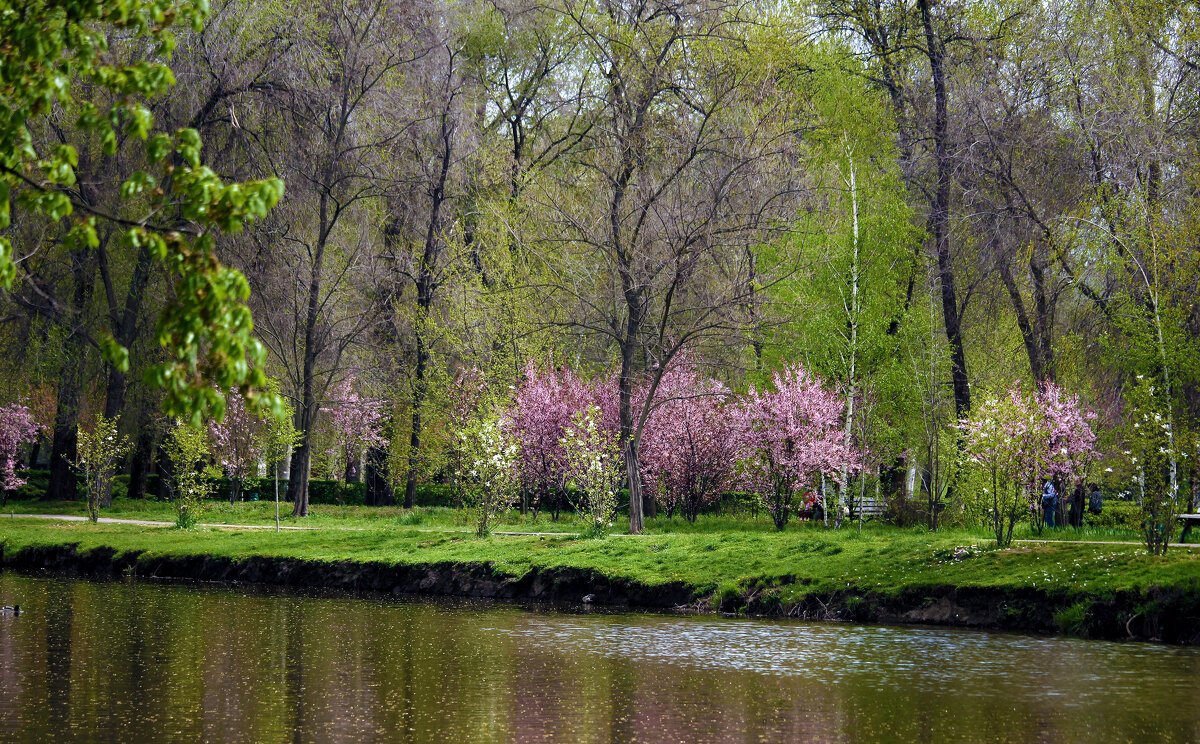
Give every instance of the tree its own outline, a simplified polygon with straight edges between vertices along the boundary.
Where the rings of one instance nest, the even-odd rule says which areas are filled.
[[[594,404],[573,414],[570,426],[566,429],[562,442],[567,458],[571,492],[575,501],[576,512],[587,525],[586,535],[594,537],[604,537],[613,526],[616,514],[616,491],[621,475],[616,437],[604,427],[601,409]]]
[[[13,403],[0,409],[0,498],[6,500],[8,493],[27,482],[16,474],[16,468],[24,453],[25,447],[36,441],[43,427],[38,423],[29,407],[19,403]]]
[[[262,347],[252,335],[249,313],[244,304],[249,290],[241,273],[220,263],[213,252],[215,233],[238,233],[246,222],[265,216],[281,197],[284,184],[276,178],[227,185],[201,161],[201,142],[195,129],[183,128],[171,134],[153,132],[153,116],[142,100],[165,93],[175,81],[166,62],[176,42],[171,27],[179,21],[200,28],[206,6],[167,0],[118,0],[102,3],[68,1],[27,3],[20,13],[7,13],[2,23],[6,43],[0,53],[6,104],[0,123],[0,229],[9,227],[12,201],[23,211],[67,225],[65,245],[80,254],[99,245],[98,228],[119,230],[132,247],[148,246],[152,257],[164,263],[176,279],[176,291],[159,316],[157,339],[167,352],[169,360],[147,371],[148,379],[164,389],[166,410],[192,418],[221,417],[223,401],[211,384],[242,389],[251,405],[272,408],[277,402],[256,392],[264,377],[251,362],[262,361]],[[76,181],[81,152],[70,142],[40,143],[31,136],[29,122],[59,106],[73,112],[79,131],[95,136],[102,154],[113,155],[122,136],[143,140],[146,169],[132,172],[121,185],[122,212],[111,213],[89,199],[87,189]],[[115,33],[141,38],[155,50],[151,57],[122,65],[109,56],[109,37]],[[9,237],[0,237],[0,284],[10,287],[17,271]],[[128,366],[128,349],[110,336],[101,340],[107,358],[120,369]],[[98,91],[110,93],[112,103],[102,108]]]
[[[859,466],[859,456],[842,429],[843,403],[838,394],[825,388],[820,380],[797,363],[773,375],[773,390],[751,389],[736,409],[743,474],[747,488],[758,495],[771,515],[777,530],[783,530],[789,519],[796,495],[806,489],[818,489],[825,477],[837,482],[843,472],[855,472]],[[822,488],[819,498],[823,506],[828,509]]]
[[[678,508],[689,522],[694,522],[702,509],[716,501],[732,482],[738,453],[737,439],[729,420],[731,394],[723,384],[700,375],[692,361],[686,358],[677,362],[664,374],[656,392],[658,399],[647,421],[640,461],[644,483],[671,513]]]
[[[1045,453],[1048,436],[1044,418],[1039,416],[1030,397],[1014,386],[1004,395],[989,395],[980,402],[970,417],[959,422],[964,440],[963,457],[969,465],[981,470],[987,478],[987,486],[980,491],[986,505],[985,511],[999,548],[1007,547],[1011,542],[1014,525],[1024,516],[1033,513],[1036,519],[1037,499],[1041,477],[1046,471]]]
[[[620,362],[617,382],[621,448],[630,492],[630,531],[638,534],[644,524],[639,459],[640,441],[659,378],[681,349],[738,337],[750,324],[746,311],[755,294],[752,247],[770,232],[773,217],[785,216],[791,188],[790,146],[795,121],[784,96],[775,95],[773,78],[734,38],[749,41],[755,9],[749,4],[680,0],[632,4],[584,1],[567,3],[563,10],[581,40],[579,69],[590,97],[591,122],[576,148],[559,160],[554,177],[529,194],[552,215],[546,243],[560,248],[552,260],[553,301],[570,307],[568,327],[607,339]],[[649,391],[640,409],[633,406],[634,389],[644,383]]]
[[[388,440],[382,435],[386,416],[385,404],[381,401],[366,399],[355,388],[355,378],[349,377],[333,390],[327,411],[333,436],[332,445],[328,453],[332,472],[335,478],[349,481],[351,471],[361,460],[364,451],[371,447],[386,447]]]
[[[287,496],[294,503],[293,516],[308,514],[308,480],[312,454],[312,439],[322,401],[346,359],[347,351],[374,322],[373,307],[364,300],[362,308],[351,305],[349,281],[364,273],[355,266],[369,259],[371,243],[358,240],[356,233],[367,230],[366,204],[383,195],[386,171],[382,157],[387,145],[403,131],[393,126],[392,94],[401,84],[405,66],[426,53],[422,46],[409,44],[414,32],[405,8],[388,0],[369,0],[364,3],[328,3],[297,23],[286,90],[274,98],[281,111],[288,138],[283,156],[303,186],[301,212],[270,236],[271,242],[297,249],[292,276],[280,278],[281,311],[270,332],[270,346],[286,367],[296,404],[296,428],[301,438],[291,457]]]
[[[98,519],[101,502],[105,494],[111,493],[111,485],[119,462],[129,450],[129,440],[118,432],[116,421],[98,413],[91,428],[87,429],[81,426],[78,435],[78,452],[75,467],[84,478],[89,516],[94,524]]]
[[[557,518],[569,473],[568,457],[563,441],[575,415],[594,403],[593,392],[572,370],[543,370],[531,359],[524,368],[524,378],[515,391],[513,405],[508,415],[512,423],[512,429],[520,446],[520,474],[522,487],[534,496],[534,516],[543,508],[551,510],[553,517]]]
[[[205,500],[213,487],[209,472],[208,459],[210,455],[208,436],[204,429],[178,419],[164,440],[163,450],[171,462],[170,479],[176,514],[176,526],[181,529],[190,529],[197,524]]]
[[[510,431],[511,425],[495,405],[485,404],[480,412],[471,418],[467,426],[459,432],[462,452],[458,476],[466,503],[475,513],[477,537],[487,536],[496,517],[515,503],[518,492],[517,468],[519,447]]]
[[[1087,421],[1096,416],[1082,407],[1079,398],[1047,381],[1032,396],[1013,384],[1004,395],[988,395],[970,417],[959,422],[965,444],[963,456],[968,466],[985,474],[987,484],[981,491],[978,505],[986,515],[999,546],[1006,547],[1011,543],[1014,525],[1025,515],[1032,514],[1036,524],[1043,479],[1054,479],[1060,483],[1081,481],[1094,454],[1095,435]]]
[[[223,421],[211,421],[206,425],[210,451],[217,464],[224,469],[230,481],[229,499],[231,504],[240,499],[242,484],[258,465],[270,427],[269,420],[257,415],[246,406],[240,396],[231,391],[226,397],[226,411]]]

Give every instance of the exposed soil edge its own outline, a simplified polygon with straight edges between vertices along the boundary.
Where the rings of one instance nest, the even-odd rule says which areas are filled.
[[[1200,578],[1184,586],[1155,587],[1142,591],[1101,596],[1065,589],[936,586],[894,591],[847,589],[828,594],[810,593],[796,603],[784,603],[778,597],[778,586],[758,586],[752,591],[719,597],[681,582],[652,586],[592,570],[569,567],[535,568],[520,576],[503,573],[488,563],[389,564],[378,562],[323,562],[282,557],[254,556],[238,559],[209,556],[162,556],[102,547],[80,552],[76,544],[31,546],[13,552],[0,544],[0,567],[28,571],[44,570],[67,575],[110,576],[130,575],[161,579],[178,579],[502,599],[579,603],[587,595],[594,604],[643,608],[684,608],[765,616],[872,623],[937,625],[992,630],[1070,634],[1096,638],[1144,640],[1184,645],[1200,645]]]

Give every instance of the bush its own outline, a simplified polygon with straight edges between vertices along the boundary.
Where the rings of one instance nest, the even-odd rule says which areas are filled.
[[[1103,504],[1102,510],[1100,514],[1085,513],[1084,522],[1085,527],[1098,527],[1128,529],[1135,531],[1141,531],[1142,514],[1136,503],[1130,501],[1112,500],[1106,499]]]

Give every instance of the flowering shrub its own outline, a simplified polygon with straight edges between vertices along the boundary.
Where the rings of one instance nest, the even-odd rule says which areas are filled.
[[[544,372],[531,360],[525,367],[523,381],[517,388],[509,414],[514,434],[520,446],[519,474],[522,486],[534,495],[535,513],[544,506],[554,510],[555,516],[568,478],[569,465],[563,439],[574,415],[593,403],[594,393],[576,374],[568,370],[558,372],[551,370]]]
[[[470,420],[460,432],[460,469],[457,474],[467,505],[476,514],[476,534],[482,538],[490,532],[492,520],[515,503],[518,493],[517,477],[519,448],[504,419],[496,413],[488,413]]]
[[[565,449],[577,513],[587,524],[587,532],[596,537],[602,537],[613,527],[616,511],[616,490],[621,477],[620,460],[616,436],[603,425],[603,415],[600,407],[594,404],[574,414],[563,436],[562,444]]]
[[[1176,439],[1171,417],[1166,409],[1170,402],[1162,400],[1163,396],[1156,394],[1156,386],[1143,376],[1139,376],[1136,383],[1126,395],[1129,401],[1127,438],[1131,448],[1124,453],[1130,458],[1134,473],[1134,495],[1140,507],[1142,532],[1149,552],[1156,555],[1165,554],[1174,533],[1180,506],[1177,477],[1172,477],[1171,469],[1175,462]],[[1184,449],[1181,453],[1185,458],[1188,454]]]
[[[738,452],[738,444],[724,407],[730,396],[727,388],[719,382],[702,377],[691,362],[684,361],[665,372],[654,396],[662,402],[654,407],[647,422],[639,453],[640,472],[647,487],[671,514],[678,508],[688,520],[694,522],[702,508],[714,502],[731,483]]]
[[[817,487],[822,476],[840,482],[842,472],[855,472],[860,466],[860,455],[847,439],[841,425],[844,402],[835,392],[825,389],[820,380],[797,364],[773,375],[774,391],[752,389],[737,408],[738,438],[743,471],[747,489],[757,494],[780,531],[785,527],[797,493]]]
[[[1014,524],[1036,507],[1039,477],[1047,468],[1043,461],[1048,433],[1030,398],[1014,387],[1003,396],[990,395],[979,402],[969,418],[960,422],[959,427],[964,435],[963,455],[967,464],[985,475],[987,485],[979,492],[999,547],[1010,545]]]
[[[92,522],[97,522],[101,500],[110,492],[118,461],[129,451],[129,440],[117,432],[117,419],[109,419],[98,413],[90,430],[80,426],[78,430],[77,454],[74,465],[84,478],[89,516]]]
[[[983,399],[969,417],[957,424],[964,436],[963,458],[970,468],[984,475],[986,483],[976,503],[982,503],[999,547],[1010,545],[1014,524],[1025,515],[1032,515],[1037,525],[1042,480],[1049,478],[1064,483],[1083,479],[1094,453],[1095,436],[1088,422],[1094,415],[1081,406],[1078,396],[1065,393],[1054,384],[1044,383],[1034,395],[1027,394],[1014,385],[1003,395],[992,395]]]
[[[30,408],[22,404],[14,403],[0,409],[0,491],[5,492],[15,489],[25,484],[25,480],[17,476],[16,471],[17,464],[25,447],[36,440],[42,429]]]
[[[213,487],[205,464],[210,454],[207,434],[205,430],[178,420],[175,426],[168,434],[163,443],[163,448],[171,462],[170,478],[176,510],[176,526],[187,530],[194,526],[198,521],[203,502]]]

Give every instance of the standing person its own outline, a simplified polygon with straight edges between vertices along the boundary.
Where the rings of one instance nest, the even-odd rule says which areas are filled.
[[[1089,499],[1088,511],[1092,514],[1097,515],[1101,514],[1103,498],[1098,484],[1092,483]]]
[[[1071,526],[1077,529],[1082,527],[1085,504],[1087,493],[1084,482],[1081,480],[1075,484],[1070,501],[1069,516],[1069,521]]]
[[[1043,525],[1046,527],[1055,527],[1055,513],[1057,505],[1057,491],[1051,481],[1047,479],[1044,484],[1042,496],[1043,518]]]

